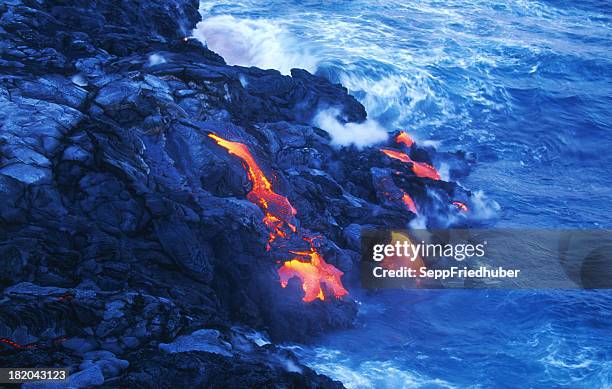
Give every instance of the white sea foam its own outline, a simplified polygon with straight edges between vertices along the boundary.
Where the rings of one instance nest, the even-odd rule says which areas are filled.
[[[410,221],[409,226],[412,229],[426,229],[427,227],[427,218],[425,215],[421,214],[417,214],[415,218]]]
[[[480,220],[486,220],[493,219],[499,216],[499,213],[502,207],[496,201],[487,197],[483,191],[480,190],[475,192],[471,199],[472,203],[472,211],[474,216]]]
[[[431,201],[432,206],[427,213],[420,213],[407,225],[412,229],[427,229],[431,221],[439,228],[447,228],[465,221],[466,215],[460,212],[454,213],[448,213],[446,210],[450,205],[445,197],[442,197],[438,191],[427,189],[427,195]],[[469,211],[467,215],[470,219],[482,222],[489,221],[498,217],[501,209],[500,205],[495,201],[489,198],[481,191],[477,191],[470,197],[469,206]],[[448,176],[448,167],[442,165],[439,171],[442,176]]]
[[[285,74],[290,74],[291,68],[299,68],[314,72],[317,67],[318,60],[286,30],[276,23],[263,19],[240,19],[227,15],[205,16],[193,32],[193,36],[205,44],[212,50],[221,55],[230,65],[253,66],[265,69],[276,69]]]
[[[454,388],[452,384],[444,380],[431,378],[415,372],[399,368],[392,360],[382,361],[366,361],[355,365],[345,358],[345,354],[337,350],[332,350],[325,348],[315,348],[315,362],[309,363],[310,367],[319,373],[325,374],[334,379],[339,380],[349,389],[362,389],[379,388],[384,389],[391,388],[395,389],[436,387],[437,388]]]
[[[450,181],[450,166],[448,163],[442,162],[439,166],[438,171],[442,180],[446,181]]]

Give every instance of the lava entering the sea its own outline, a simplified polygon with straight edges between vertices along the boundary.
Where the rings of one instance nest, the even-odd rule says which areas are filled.
[[[385,255],[384,259],[381,262],[381,266],[386,269],[395,270],[401,269],[403,267],[413,269],[416,271],[422,267],[425,267],[425,263],[421,256],[417,254],[413,261],[405,256],[398,256],[394,254],[390,256]],[[407,241],[409,245],[413,245],[412,239],[410,237],[407,233],[392,231],[391,234],[391,239],[389,243],[393,245],[399,242],[400,245]]]
[[[298,255],[298,257],[284,263],[282,267],[278,270],[282,287],[286,287],[290,278],[297,277],[301,280],[303,289],[305,293],[302,301],[309,302],[316,299],[325,300],[325,296],[321,284],[324,284],[327,288],[336,298],[340,298],[348,294],[347,290],[343,287],[340,278],[344,273],[332,265],[325,262],[323,258],[318,252],[313,242],[314,238],[303,238],[310,243],[310,249],[307,251],[291,251],[292,254]],[[310,258],[308,262],[299,258],[300,256]]]
[[[231,154],[236,156],[242,160],[249,179],[252,184],[252,189],[247,195],[247,199],[261,208],[265,215],[263,221],[270,232],[269,240],[266,249],[270,251],[272,242],[279,238],[287,238],[288,234],[298,232],[295,223],[296,211],[287,198],[274,192],[271,183],[259,166],[245,144],[226,140],[210,132],[208,136]],[[300,279],[305,294],[302,301],[310,302],[316,299],[325,300],[325,295],[322,285],[336,298],[340,298],[348,294],[340,279],[344,273],[325,261],[314,245],[313,238],[303,238],[310,243],[310,249],[306,251],[290,251],[290,253],[298,256],[284,263],[278,271],[282,288],[286,287],[290,278],[296,277]],[[308,257],[309,261],[300,259],[299,257]]]
[[[424,162],[418,162],[411,159],[409,155],[403,152],[398,151],[389,149],[382,148],[381,151],[386,155],[391,158],[399,160],[405,163],[410,163],[412,166],[412,170],[416,176],[423,178],[429,178],[435,180],[440,180],[440,175],[436,169],[432,166]]]
[[[453,201],[452,204],[458,209],[463,212],[468,212],[469,210],[469,209],[466,204],[463,203],[458,201]]]
[[[412,198],[405,192],[404,192],[401,199],[404,204],[408,210],[409,210],[415,214],[418,214],[416,206]]]
[[[401,131],[396,137],[395,139],[397,143],[403,144],[408,147],[411,147],[414,143],[413,139],[404,131]]]

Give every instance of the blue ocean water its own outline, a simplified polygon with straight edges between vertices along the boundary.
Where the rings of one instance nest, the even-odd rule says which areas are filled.
[[[612,213],[612,5],[609,1],[451,0],[266,1],[202,1],[203,21],[194,33],[230,63],[276,69],[287,74],[292,67],[305,68],[346,86],[365,106],[369,116],[389,130],[406,129],[420,142],[429,142],[444,151],[464,150],[477,155],[473,172],[459,183],[472,190],[481,190],[500,205],[495,224],[500,227],[583,228],[611,228]],[[386,387],[612,387],[612,293],[605,291],[398,291],[357,297],[362,303],[357,328],[324,336],[314,347],[295,347],[309,365],[353,388]]]

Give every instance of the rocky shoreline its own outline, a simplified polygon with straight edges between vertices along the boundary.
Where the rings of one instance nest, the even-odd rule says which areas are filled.
[[[453,183],[422,175],[376,148],[333,148],[328,133],[310,124],[321,108],[336,107],[343,123],[366,121],[366,110],[342,87],[298,68],[287,77],[274,70],[228,66],[221,57],[188,36],[200,18],[197,0],[172,0],[120,2],[108,0],[73,0],[57,1],[11,0],[0,3],[0,265],[0,366],[69,367],[71,386],[148,387],[195,386],[218,387],[343,387],[340,383],[313,372],[275,342],[307,342],[323,332],[352,326],[357,309],[349,291],[357,286],[359,235],[362,228],[406,226],[418,213],[432,215],[428,223],[468,223],[472,194]],[[317,248],[328,263],[341,271],[349,296],[304,302],[300,279],[291,278],[284,289],[276,272],[285,258],[278,251],[265,249],[269,237],[261,208],[247,199],[251,184],[243,163],[210,139],[209,133],[246,145],[274,186],[295,208],[300,229],[317,237]],[[410,147],[410,157],[428,167],[436,156],[431,149]],[[462,155],[453,155],[457,172],[469,165]],[[303,249],[304,241],[285,241],[293,249]],[[261,341],[254,330],[267,334],[273,343]],[[386,146],[400,148],[391,136]],[[410,192],[412,207],[404,200]]]

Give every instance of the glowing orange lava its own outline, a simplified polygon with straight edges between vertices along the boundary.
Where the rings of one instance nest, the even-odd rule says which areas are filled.
[[[384,149],[380,149],[384,154],[391,158],[399,160],[405,163],[409,163],[413,161],[411,159],[406,153],[394,150],[388,149],[386,149],[382,148]]]
[[[385,255],[384,259],[380,262],[382,267],[386,269],[393,270],[397,270],[403,267],[414,269],[416,271],[425,265],[424,261],[420,255],[418,255],[412,260],[405,256],[398,256],[394,255],[388,256]],[[400,245],[407,241],[409,245],[413,245],[412,240],[406,233],[391,231],[391,239],[389,243],[393,245],[398,241]]]
[[[257,163],[246,145],[239,142],[228,141],[210,132],[209,137],[215,140],[219,146],[226,148],[229,153],[236,156],[242,160],[247,171],[248,177],[252,184],[252,189],[247,195],[247,199],[261,208],[265,215],[263,221],[270,232],[268,243],[265,249],[270,250],[272,242],[279,238],[287,238],[288,233],[296,233],[297,229],[294,222],[296,211],[287,198],[274,192],[271,184]],[[325,262],[314,246],[312,239],[304,238],[311,246],[309,251],[291,253],[299,256],[286,262],[278,271],[282,288],[286,287],[289,279],[296,277],[300,278],[305,295],[302,301],[309,302],[316,299],[325,300],[325,295],[321,284],[325,285],[327,290],[332,293],[334,297],[340,298],[348,294],[340,279],[343,273],[332,265]],[[308,257],[310,261],[303,260],[298,257]]]
[[[325,285],[327,290],[333,294],[336,298],[340,298],[348,294],[347,290],[344,288],[340,279],[343,273],[332,265],[326,263],[313,244],[312,239],[304,239],[310,242],[310,250],[298,252],[292,251],[296,255],[310,258],[309,263],[297,257],[289,261],[286,261],[278,271],[282,287],[286,287],[289,279],[296,277],[300,279],[304,293],[303,301],[310,302],[316,299],[325,300],[325,296],[321,284]]]
[[[19,349],[34,348],[33,346],[26,345],[22,345],[9,339],[5,338],[0,338],[0,343],[2,343],[10,346],[15,349]]]
[[[238,157],[244,162],[248,177],[252,184],[252,189],[247,195],[247,199],[261,208],[265,215],[263,221],[270,231],[269,239],[267,249],[270,250],[270,244],[279,237],[285,238],[289,232],[295,232],[296,228],[293,219],[296,214],[296,210],[292,206],[287,198],[274,192],[271,184],[257,163],[246,145],[238,142],[234,142],[223,139],[214,134],[210,133],[209,137],[213,139],[222,147],[228,150],[229,153]]]
[[[394,150],[388,149],[380,149],[384,154],[391,158],[399,160],[405,163],[412,163],[412,170],[416,176],[423,178],[429,178],[435,180],[440,180],[440,176],[437,170],[432,166],[428,164],[423,162],[419,162],[412,160],[408,154]]]
[[[453,201],[452,204],[456,206],[460,211],[464,212],[468,212],[469,210],[469,209],[466,204],[463,203],[458,201]]]
[[[401,199],[405,206],[412,212],[416,214],[418,213],[414,202],[410,196],[408,194],[404,192]]]
[[[414,143],[413,139],[405,132],[401,131],[396,137],[395,139],[397,143],[403,143],[406,147],[411,147]]]
[[[67,340],[68,338],[64,336],[59,337],[48,341],[41,341],[33,343],[25,344],[21,344],[14,341],[10,339],[4,338],[0,338],[0,344],[4,344],[10,346],[11,349],[16,350],[26,350],[39,349],[46,348],[59,345]],[[0,354],[4,353],[0,349]]]

